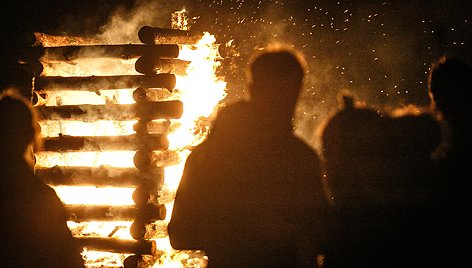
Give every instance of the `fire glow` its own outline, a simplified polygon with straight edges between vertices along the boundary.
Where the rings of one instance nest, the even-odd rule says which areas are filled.
[[[204,33],[201,39],[194,45],[179,45],[179,60],[189,62],[185,75],[176,75],[176,85],[174,91],[163,99],[168,100],[180,100],[183,104],[183,115],[177,120],[171,120],[167,138],[169,142],[168,151],[176,154],[178,158],[164,168],[164,181],[161,192],[160,203],[165,205],[167,212],[165,220],[156,222],[149,227],[156,235],[149,234],[150,239],[154,241],[159,255],[153,267],[180,267],[184,259],[191,257],[185,253],[174,252],[165,233],[165,227],[170,219],[174,195],[179,183],[185,161],[192,147],[200,143],[207,135],[209,128],[208,121],[215,111],[219,103],[226,96],[226,84],[222,78],[216,76],[220,58],[215,38],[210,33]],[[56,152],[36,152],[36,168],[51,168],[56,166],[75,167],[90,167],[135,168],[134,159],[136,151],[131,150],[94,151]],[[116,137],[135,134],[133,127],[138,120],[98,120],[92,121],[45,119],[40,121],[42,138],[55,137],[62,135],[81,137],[102,136]],[[62,76],[67,77],[121,75],[134,75],[139,74],[135,69],[134,60],[125,59],[121,60],[78,58],[72,64],[68,62],[44,62],[42,76]],[[65,205],[85,205],[130,206],[134,205],[132,196],[135,188],[126,187],[62,186],[53,186]],[[81,105],[134,104],[133,93],[137,88],[122,88],[124,89],[91,91],[81,90],[43,90],[47,97],[44,101],[46,106]],[[85,221],[79,222],[69,221],[68,225],[75,237],[87,236],[108,237],[124,239],[132,239],[130,232],[131,221]],[[131,254],[119,254],[84,249],[83,255],[88,267],[122,266],[123,260]],[[56,44],[53,39],[47,39],[47,35],[43,35],[44,43],[53,46],[66,46],[71,44],[65,43]],[[110,209],[111,215],[114,209]]]

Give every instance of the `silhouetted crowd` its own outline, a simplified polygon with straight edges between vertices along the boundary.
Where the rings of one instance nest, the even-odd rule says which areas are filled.
[[[172,247],[177,250],[202,250],[208,255],[208,267],[472,267],[471,213],[472,179],[469,172],[472,136],[472,67],[460,59],[442,58],[431,66],[426,92],[431,98],[431,107],[410,106],[390,111],[380,109],[361,102],[349,92],[339,93],[339,106],[320,127],[321,150],[317,151],[294,134],[293,117],[299,94],[304,84],[307,63],[300,52],[283,45],[272,45],[254,54],[247,71],[249,98],[221,108],[206,140],[193,150],[186,161],[184,171],[176,196],[168,231]],[[35,112],[26,98],[5,89],[0,98],[1,162],[1,264],[7,267],[83,267],[81,249],[67,228],[65,208],[52,188],[40,181],[34,174],[31,161],[35,146],[40,146]]]
[[[339,109],[320,126],[321,151],[317,152],[293,134],[292,118],[298,96],[303,84],[306,63],[299,53],[287,47],[272,47],[256,54],[250,63],[248,78],[249,99],[224,107],[219,111],[208,139],[195,149],[188,158],[176,197],[172,217],[168,227],[171,244],[175,249],[203,249],[208,255],[210,267],[472,267],[471,248],[471,179],[468,171],[471,136],[471,67],[460,60],[443,58],[432,66],[426,91],[431,97],[431,107],[410,106],[392,111],[383,110],[363,104],[347,91],[339,94]]]

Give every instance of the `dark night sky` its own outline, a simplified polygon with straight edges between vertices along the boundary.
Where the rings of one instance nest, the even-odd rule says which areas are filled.
[[[21,45],[17,40],[22,34],[34,32],[78,34],[96,34],[104,30],[102,26],[107,25],[108,29],[121,28],[113,25],[111,21],[136,25],[132,33],[137,39],[137,31],[142,26],[169,27],[170,13],[185,8],[193,19],[192,29],[211,32],[221,44],[233,40],[234,49],[241,55],[226,58],[223,73],[226,77],[230,100],[238,99],[244,90],[244,69],[248,55],[256,48],[273,41],[284,41],[294,45],[304,53],[309,63],[309,74],[305,91],[301,99],[297,124],[303,135],[310,136],[318,123],[334,107],[335,97],[340,90],[349,89],[361,99],[373,105],[400,106],[410,104],[427,105],[429,101],[426,92],[426,74],[431,63],[443,55],[458,55],[471,62],[472,26],[472,1],[445,0],[433,1],[420,1],[328,0],[314,1],[292,0],[249,1],[239,0],[195,0],[191,1],[171,0],[119,0],[115,1],[99,0],[62,0],[40,0],[23,2],[11,1],[3,5],[2,14],[3,37],[2,42],[2,63],[6,64],[13,59],[16,46]]]

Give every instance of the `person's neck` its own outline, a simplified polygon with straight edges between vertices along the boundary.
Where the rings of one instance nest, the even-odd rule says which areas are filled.
[[[277,125],[284,126],[288,126],[292,127],[292,116],[293,112],[289,109],[280,109],[283,107],[274,107],[273,104],[265,102],[253,102],[251,103],[254,112],[257,116],[270,122],[277,122]]]

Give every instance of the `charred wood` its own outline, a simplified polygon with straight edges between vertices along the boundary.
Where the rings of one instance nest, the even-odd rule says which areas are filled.
[[[172,94],[173,93],[168,90],[159,89],[155,88],[146,88],[140,87],[133,91],[133,98],[137,103],[150,102],[160,101],[169,99],[172,95]]]
[[[57,151],[61,152],[70,151],[103,151],[126,150],[137,150],[143,148],[147,148],[151,150],[165,150],[169,147],[169,142],[166,135],[154,134],[141,135],[133,134],[132,135],[114,136],[73,136],[63,135],[56,137],[47,137],[43,138],[43,145],[40,151]]]
[[[105,251],[117,253],[130,253],[146,255],[152,255],[156,250],[156,245],[154,241],[150,240],[128,240],[113,238],[91,237],[76,237],[85,249],[86,248],[90,250]]]
[[[145,133],[162,134],[166,134],[173,130],[174,129],[173,125],[170,120],[160,120],[158,121],[153,121],[147,122],[139,121],[135,124],[133,126],[134,131],[138,133]]]
[[[105,42],[97,38],[91,37],[78,36],[62,35],[56,35],[48,34],[40,32],[33,32],[24,36],[24,46],[39,46],[46,47],[66,45],[95,45],[100,44]]]
[[[147,204],[141,207],[137,207],[136,215],[135,220],[139,222],[143,222],[147,224],[160,220],[164,220],[166,218],[167,210],[165,205],[161,204],[159,204],[147,203]]]
[[[54,167],[35,168],[35,172],[40,179],[47,184],[52,185],[78,185],[82,186],[87,185],[91,185],[99,187],[109,186],[120,187],[135,187],[142,185],[143,181],[153,181],[154,185],[159,185],[164,179],[164,168],[156,168],[151,171],[151,173],[143,173],[135,168],[127,168],[107,167],[103,166],[99,167],[84,167],[62,166],[56,166]]]
[[[169,43],[170,44],[137,44],[115,45],[96,45],[74,46],[39,47],[32,47],[20,49],[19,53],[19,60],[26,62],[41,60],[39,61],[73,61],[79,58],[105,58],[128,59],[138,58],[144,55],[151,55],[155,57],[172,58],[177,58],[179,54],[179,49],[178,45]]]
[[[146,172],[151,169],[173,165],[178,164],[180,160],[178,153],[174,151],[168,151],[164,150],[158,151],[154,151],[140,150],[136,152],[133,160],[136,167],[140,170]]]
[[[126,206],[86,205],[65,205],[66,210],[69,216],[68,220],[76,222],[91,221],[132,221],[135,217],[137,213],[135,206]]]
[[[137,186],[132,195],[132,198],[134,202],[137,206],[143,206],[149,202],[151,197],[152,189],[149,187],[142,185],[138,186],[138,188]]]
[[[130,104],[85,105],[44,106],[34,108],[38,111],[40,118],[45,119],[56,119],[60,120],[69,119],[85,121],[108,120],[131,120],[140,119],[144,120],[163,119],[178,119],[182,116],[183,110],[183,102],[176,100],[171,101],[153,102]]]
[[[177,59],[171,59],[165,58],[149,57],[144,56],[137,59],[135,65],[135,70],[140,73],[150,75],[150,74],[167,73],[171,73],[179,75],[185,75],[187,69],[190,63],[191,62],[183,60]]]
[[[195,44],[203,37],[203,33],[194,32],[183,30],[164,28],[144,26],[138,31],[138,36],[141,42],[145,44],[188,44],[190,45]]]
[[[65,205],[66,210],[69,215],[69,220],[74,222],[93,221],[132,221],[136,219],[139,221],[146,223],[150,223],[159,220],[165,219],[166,213],[166,207],[161,204],[146,203],[143,207],[131,206],[119,206],[97,205]]]
[[[174,89],[176,82],[176,78],[174,74],[162,73],[164,74],[144,75],[124,75],[102,76],[67,77],[57,76],[42,76],[35,78],[34,85],[34,89],[38,91],[45,90],[77,90],[97,92],[99,90],[104,90],[117,89],[142,87],[149,88],[165,88],[169,90]]]
[[[133,238],[137,240],[139,240],[144,239],[144,238],[146,234],[146,224],[143,222],[138,221],[134,221],[130,227],[130,233]]]
[[[42,106],[46,105],[48,97],[47,93],[40,91],[32,91],[32,97],[31,102],[33,107],[40,106]]]
[[[168,236],[167,229],[167,225],[166,221],[156,221],[156,222],[149,224],[146,225],[146,233],[144,239],[161,238],[167,237]]]

